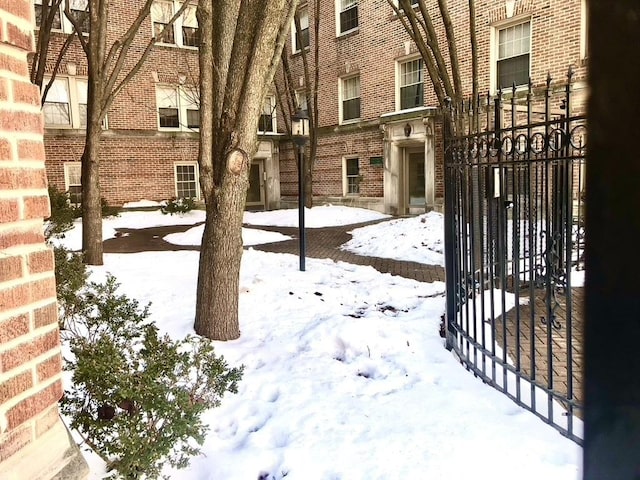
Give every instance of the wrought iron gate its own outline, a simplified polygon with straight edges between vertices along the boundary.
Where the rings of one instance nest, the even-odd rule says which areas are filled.
[[[513,88],[507,101],[501,91],[494,97],[486,96],[450,108],[445,116],[445,131],[456,131],[455,135],[445,133],[445,234],[447,289],[447,343],[469,370],[577,442],[582,439],[582,282],[584,233],[584,161],[586,146],[586,119],[582,116],[571,116],[572,87],[570,71],[567,83],[557,87],[549,77],[541,99],[534,96],[532,85],[524,95]]]

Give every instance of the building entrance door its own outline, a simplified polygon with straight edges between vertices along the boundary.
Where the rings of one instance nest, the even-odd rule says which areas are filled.
[[[424,149],[406,149],[405,152],[405,204],[409,213],[417,213],[425,211],[426,203],[425,168],[425,156]]]
[[[249,179],[249,188],[247,192],[246,207],[250,209],[264,209],[265,207],[264,169],[264,159],[253,160],[250,168]]]

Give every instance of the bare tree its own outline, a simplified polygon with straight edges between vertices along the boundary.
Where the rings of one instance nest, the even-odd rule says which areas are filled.
[[[79,41],[87,57],[88,75],[87,108],[87,121],[85,145],[82,157],[82,165],[81,180],[83,188],[82,205],[83,247],[86,264],[101,265],[103,260],[101,201],[99,178],[99,172],[102,129],[102,123],[115,98],[139,71],[164,31],[158,33],[157,37],[149,38],[142,52],[137,54],[131,49],[143,23],[149,16],[153,0],[146,0],[134,19],[120,37],[113,39],[108,30],[108,23],[110,0],[88,0],[90,35],[84,35],[79,19],[74,17],[69,10],[69,1],[65,5],[65,14],[74,26]],[[164,28],[170,27],[189,5],[185,1]]]
[[[414,42],[424,61],[427,72],[439,104],[444,108],[450,100],[456,104],[462,101],[464,93],[462,89],[462,76],[458,54],[456,38],[447,0],[437,0],[438,12],[444,28],[444,39],[439,37],[427,0],[418,0],[417,9],[413,6],[411,0],[387,0],[399,19],[405,30]],[[475,0],[469,0],[469,39],[471,44],[472,60],[472,93],[474,99],[477,95],[477,44],[475,28]],[[448,52],[448,62],[443,53],[445,45]]]
[[[257,148],[257,131],[264,100],[280,61],[280,56],[298,0],[199,0],[197,14],[201,33],[200,58],[200,149],[199,156],[201,188],[206,205],[206,218],[200,256],[196,306],[195,329],[197,333],[212,339],[227,340],[238,338],[240,334],[238,314],[239,276],[242,253],[242,222],[249,180],[250,162]]]
[[[311,58],[307,47],[301,45],[300,52],[302,64],[304,83],[304,91],[306,107],[309,118],[309,132],[308,155],[305,162],[305,203],[307,208],[311,208],[313,204],[313,169],[316,161],[318,141],[318,96],[319,74],[319,35],[320,13],[320,0],[314,0],[313,5],[313,48]],[[301,106],[295,89],[287,52],[283,50],[281,62],[282,86],[276,84],[278,100],[283,112],[287,114],[289,118],[285,123],[289,135],[291,135],[290,126],[290,118]],[[304,38],[299,15],[295,13],[294,20],[297,40]]]
[[[36,5],[36,23],[38,27],[36,46],[35,50],[31,58],[31,70],[30,74],[31,82],[40,87],[41,92],[41,103],[44,104],[45,100],[58,72],[61,63],[67,51],[75,39],[75,27],[71,35],[68,35],[58,51],[51,52],[52,34],[52,30],[62,28],[62,20],[60,12],[63,0],[42,0],[40,4]],[[47,62],[49,61],[51,53],[56,55],[55,65],[49,74],[47,83],[44,82],[47,71]],[[86,10],[79,19],[78,26],[82,29],[89,14]],[[65,8],[65,16],[69,10]]]

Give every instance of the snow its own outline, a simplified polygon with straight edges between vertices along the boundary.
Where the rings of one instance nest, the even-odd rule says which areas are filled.
[[[341,206],[325,205],[311,208],[305,208],[305,228],[318,228],[353,224],[385,219],[391,216],[371,210]],[[265,225],[287,227],[298,227],[298,209],[283,209],[265,212],[245,212],[244,217],[244,223],[252,225]]]
[[[292,237],[275,232],[261,230],[249,228],[242,228],[243,244],[246,246],[283,241],[293,238]],[[200,246],[204,230],[204,225],[200,225],[190,229],[185,232],[166,235],[163,239],[170,243],[178,245],[195,245]]]
[[[353,238],[343,245],[343,249],[361,255],[395,259],[444,266],[444,222],[442,213],[431,212],[419,216],[393,220],[379,224],[359,228],[352,231]]]
[[[138,208],[159,207],[163,204],[160,202],[148,200],[143,199],[143,200],[132,202],[125,203],[123,206],[124,209],[131,208]]]
[[[216,349],[232,365],[246,366],[238,394],[225,396],[221,406],[206,413],[205,420],[210,427],[201,456],[193,458],[188,469],[165,472],[174,480],[239,480],[252,479],[356,480],[360,479],[501,480],[573,480],[580,477],[581,448],[465,370],[446,348],[438,334],[440,317],[444,310],[444,284],[419,282],[378,272],[372,268],[327,260],[307,259],[307,272],[300,272],[296,255],[265,253],[250,249],[243,254],[240,284],[240,306],[241,338],[230,342],[216,342]],[[109,271],[117,277],[127,295],[151,306],[151,317],[160,329],[179,339],[193,330],[198,251],[105,254],[105,266],[93,268],[93,279],[102,279]],[[424,216],[382,222],[359,233],[363,255],[377,243],[392,245],[398,257],[414,255],[412,244],[433,252],[441,251],[436,234],[441,220],[435,213]],[[307,212],[309,223],[316,225],[360,223],[364,213],[343,207],[315,207]],[[296,223],[297,210],[245,214],[245,222],[259,225]],[[184,224],[201,221],[197,215],[185,217],[156,217],[152,211],[135,216],[136,226],[153,225],[162,219]],[[89,453],[93,479],[102,478],[102,465]],[[111,228],[134,223],[130,212],[110,222]]]

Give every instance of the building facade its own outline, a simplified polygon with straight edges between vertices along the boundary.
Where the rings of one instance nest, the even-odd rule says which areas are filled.
[[[318,44],[318,147],[313,172],[313,193],[315,200],[360,206],[398,215],[419,213],[442,206],[444,193],[441,109],[418,51],[387,0],[309,0],[298,7],[301,34],[296,37],[294,24],[285,49],[296,95],[303,98],[306,86],[301,49],[306,49],[313,70],[313,51]],[[106,116],[101,164],[101,191],[109,204],[119,205],[144,199],[157,200],[183,196],[200,197],[198,175],[197,25],[194,8],[189,7],[157,45],[141,70],[117,98]],[[570,67],[574,68],[575,90],[584,89],[586,74],[586,0],[475,0],[479,67],[478,76],[479,91],[494,95],[500,86],[517,85],[517,95],[524,95],[530,77],[535,89],[544,85],[548,74],[561,83]],[[80,168],[86,112],[86,63],[77,41],[64,56],[44,105],[47,172],[50,184],[72,193],[81,191]],[[260,146],[251,166],[247,208],[273,209],[295,203],[297,196],[297,162],[285,126],[290,114],[277,103],[279,87],[275,85],[265,101],[258,134]],[[448,2],[456,36],[463,90],[471,94],[471,52],[468,1],[456,0]],[[139,51],[183,4],[177,0],[158,0],[135,41]],[[135,17],[142,1],[114,0],[110,22],[123,28],[118,19]],[[60,47],[72,29],[62,13],[51,43],[53,52]],[[442,23],[435,2],[429,2],[444,55],[448,58]],[[319,33],[314,35],[315,1],[319,1]],[[51,53],[47,71],[53,71],[56,55]],[[284,80],[280,71],[275,78],[276,84]],[[76,9],[85,3],[73,0]],[[113,27],[113,38],[121,31]]]
[[[199,115],[198,110],[198,73],[197,22],[195,18],[195,6],[189,6],[165,32],[138,73],[115,99],[103,123],[102,146],[100,173],[101,192],[108,204],[117,206],[141,200],[159,201],[175,197],[190,197],[201,198],[197,164]],[[48,178],[50,185],[70,193],[73,199],[80,199],[80,162],[84,146],[87,108],[87,63],[77,38],[62,57],[54,80],[43,105]],[[247,203],[250,208],[274,209],[280,206],[278,145],[280,137],[274,105],[275,100],[271,97],[265,101],[265,111],[260,121],[259,147],[251,168],[251,189],[248,193]],[[182,1],[160,0],[153,5],[150,16],[145,19],[131,48],[131,63],[125,66],[124,73],[132,66],[152,37],[156,36],[182,6]],[[59,50],[72,32],[72,26],[63,13],[64,1],[69,1],[77,9],[83,9],[87,1],[63,0],[52,31],[46,70],[45,85],[56,65]],[[140,0],[116,0],[110,2],[108,46],[114,41],[135,18],[144,2]],[[35,0],[36,22],[38,26],[41,11],[40,0]]]
[[[314,169],[313,194],[318,199],[372,208],[395,215],[412,214],[441,207],[444,195],[441,109],[419,53],[387,0],[310,0],[298,8],[302,27],[308,26],[309,61],[313,61],[314,42],[319,42],[319,80],[318,87],[319,137],[317,158]],[[548,74],[557,82],[563,83],[570,66],[574,71],[575,90],[586,92],[586,5],[584,0],[476,0],[476,30],[478,49],[478,91],[495,95],[500,86],[510,95],[512,84],[517,86],[517,95],[525,95],[530,77],[535,90],[545,85]],[[470,96],[472,74],[468,2],[458,0],[448,2],[456,37],[463,91]],[[295,161],[283,151],[281,166],[281,188],[284,199],[294,197],[296,192]],[[294,39],[287,47],[294,84],[303,92],[305,83],[300,47]],[[442,21],[435,2],[428,2],[444,56],[448,56]],[[314,38],[315,1],[320,1],[318,38]],[[580,103],[584,103],[584,95],[576,95]]]

